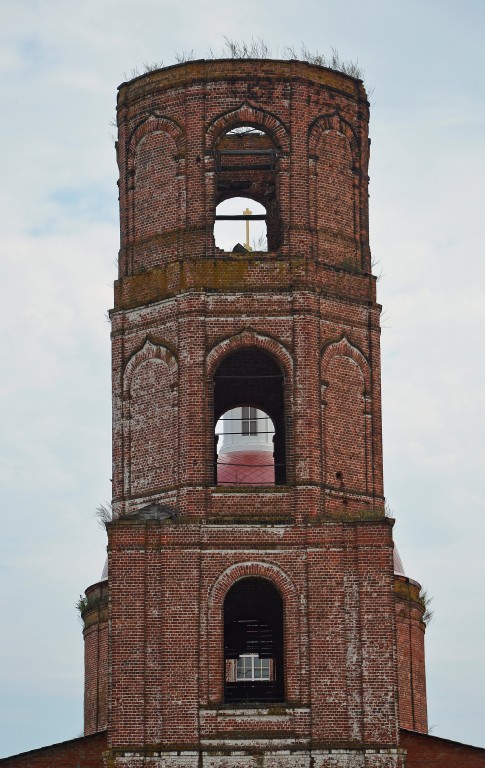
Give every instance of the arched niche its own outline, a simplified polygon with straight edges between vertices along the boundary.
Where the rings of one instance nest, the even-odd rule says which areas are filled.
[[[253,559],[248,561],[233,563],[216,578],[209,592],[207,623],[207,643],[208,655],[207,660],[217,660],[208,682],[208,694],[210,703],[221,703],[224,698],[225,679],[226,675],[224,656],[224,602],[229,591],[236,583],[249,577],[254,577],[268,580],[276,589],[283,599],[284,643],[284,692],[286,701],[297,702],[306,688],[304,670],[307,658],[307,647],[308,629],[302,597],[292,579],[277,564]]]
[[[329,345],[324,351],[321,362],[322,388],[322,411],[324,442],[325,481],[328,485],[347,490],[362,492],[367,491],[369,482],[367,457],[370,449],[370,443],[368,406],[370,389],[370,370],[364,355],[344,338],[337,342]]]
[[[359,156],[357,139],[351,127],[336,114],[318,118],[311,127],[309,139],[310,158],[312,159],[313,207],[314,226],[316,231],[318,256],[321,261],[352,271],[359,271],[361,267],[361,258],[358,235],[359,222],[358,187],[358,164]]]
[[[176,386],[177,362],[172,352],[164,346],[147,341],[141,350],[134,354],[126,366],[124,376],[124,407],[125,461],[129,486],[128,491],[131,496],[142,496],[172,486],[177,482],[178,438]]]
[[[133,149],[132,158],[132,181],[131,196],[132,240],[137,243],[145,243],[152,240],[163,242],[165,256],[169,253],[176,254],[177,242],[176,232],[180,225],[181,208],[179,194],[177,148],[174,138],[166,130],[158,129],[143,133]],[[156,265],[161,259],[156,246],[153,255],[148,248],[139,257],[135,256],[133,267],[135,272],[142,268],[149,268]],[[138,258],[143,260],[137,264]]]

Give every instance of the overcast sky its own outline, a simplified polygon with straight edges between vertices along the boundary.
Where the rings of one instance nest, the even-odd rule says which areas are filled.
[[[83,647],[75,603],[83,588],[99,579],[105,555],[105,537],[92,516],[97,505],[110,499],[110,373],[108,308],[112,307],[112,289],[118,245],[117,176],[112,125],[117,85],[145,62],[174,63],[174,53],[193,50],[197,57],[222,50],[224,35],[237,40],[261,36],[278,56],[278,47],[304,44],[326,54],[333,45],[344,59],[359,59],[371,97],[371,244],[377,272],[383,274],[377,288],[383,307],[383,403],[386,495],[396,518],[395,536],[407,573],[425,585],[433,597],[435,616],[426,635],[429,721],[435,735],[484,746],[484,527],[485,403],[484,384],[485,264],[483,242],[485,7],[483,0],[345,0],[267,0],[232,2],[145,0],[0,0],[1,146],[1,393],[0,692],[0,752],[1,756],[75,737],[82,732]]]

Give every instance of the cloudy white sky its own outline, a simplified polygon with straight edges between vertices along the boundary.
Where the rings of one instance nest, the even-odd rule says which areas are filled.
[[[79,736],[82,728],[82,636],[74,602],[87,585],[100,578],[106,542],[92,515],[97,505],[110,497],[110,394],[109,327],[105,313],[111,305],[118,242],[116,168],[113,142],[116,86],[145,62],[174,63],[174,53],[193,50],[197,57],[222,49],[224,35],[237,40],[261,36],[275,53],[286,43],[328,53],[333,45],[345,59],[358,59],[372,93],[371,243],[380,278],[379,299],[384,306],[383,353],[383,398],[386,495],[397,519],[395,535],[408,574],[420,580],[434,597],[435,616],[427,634],[429,721],[436,735],[484,746],[484,640],[485,400],[484,383],[485,267],[483,237],[485,6],[482,0],[348,0],[340,4],[326,0],[246,0],[239,2],[144,0],[0,0],[1,119],[0,124],[1,381],[0,700],[0,756]]]

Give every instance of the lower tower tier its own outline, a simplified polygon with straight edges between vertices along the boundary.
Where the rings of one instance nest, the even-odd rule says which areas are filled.
[[[281,752],[277,765],[304,765],[311,757],[322,765],[399,765],[397,722],[398,688],[396,665],[392,526],[388,518],[297,525],[265,522],[258,524],[227,523],[201,525],[168,516],[167,507],[153,505],[109,523],[110,635],[109,689],[111,705],[108,736],[111,755],[122,761],[150,753],[155,761],[174,752],[170,760],[199,760],[202,752],[206,763],[232,765],[237,752],[244,765]],[[331,750],[341,751],[340,762],[335,762]]]

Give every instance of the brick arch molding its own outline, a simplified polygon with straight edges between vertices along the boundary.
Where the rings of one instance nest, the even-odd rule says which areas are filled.
[[[355,166],[359,166],[359,140],[354,130],[350,124],[340,116],[337,110],[334,113],[317,117],[311,124],[308,131],[309,139],[309,152],[311,156],[316,155],[318,144],[323,134],[330,131],[335,131],[344,136],[349,142],[353,160]]]
[[[285,699],[294,701],[300,699],[300,685],[302,628],[299,614],[300,603],[298,591],[290,577],[275,563],[260,561],[238,562],[230,566],[218,576],[209,593],[208,616],[208,644],[209,658],[217,661],[216,667],[219,672],[210,680],[209,697],[211,701],[221,701],[223,694],[223,644],[220,640],[223,636],[223,609],[225,596],[230,588],[239,580],[250,577],[264,578],[272,583],[279,591],[283,599],[284,609],[285,687]]]
[[[133,168],[136,149],[139,143],[147,136],[152,133],[161,132],[167,133],[173,140],[180,156],[184,153],[185,146],[185,134],[181,126],[175,121],[167,117],[154,114],[144,120],[135,127],[130,136],[128,144],[128,167],[129,171]]]
[[[210,612],[219,607],[222,611],[222,606],[226,595],[230,588],[238,581],[244,578],[251,577],[259,577],[267,579],[277,588],[286,604],[292,601],[295,608],[298,603],[298,596],[296,588],[293,582],[287,574],[278,566],[272,563],[261,561],[251,561],[234,564],[227,568],[216,580],[211,589],[209,599]]]
[[[150,339],[147,338],[142,348],[132,355],[126,364],[123,376],[123,393],[125,396],[129,393],[135,372],[141,364],[149,360],[155,359],[164,362],[168,368],[171,386],[175,383],[178,370],[178,362],[175,354],[169,347],[162,344],[153,343]]]
[[[291,382],[293,370],[293,362],[290,354],[285,347],[274,339],[265,335],[257,333],[251,329],[245,329],[240,333],[225,339],[212,348],[208,354],[206,360],[206,368],[209,378],[213,377],[218,366],[226,356],[232,352],[245,348],[254,347],[268,353],[276,359],[282,368],[286,379]]]
[[[365,386],[365,394],[370,394],[371,390],[371,372],[369,364],[366,358],[363,354],[357,347],[350,343],[346,335],[343,335],[339,340],[329,343],[323,348],[321,358],[321,368],[323,373],[327,369],[333,357],[337,356],[349,358],[357,365],[362,375]]]
[[[251,125],[269,133],[283,152],[289,152],[289,133],[287,128],[273,113],[259,109],[246,102],[245,102],[237,108],[224,113],[210,123],[206,131],[207,141],[209,149],[213,149],[220,135],[239,125]]]

